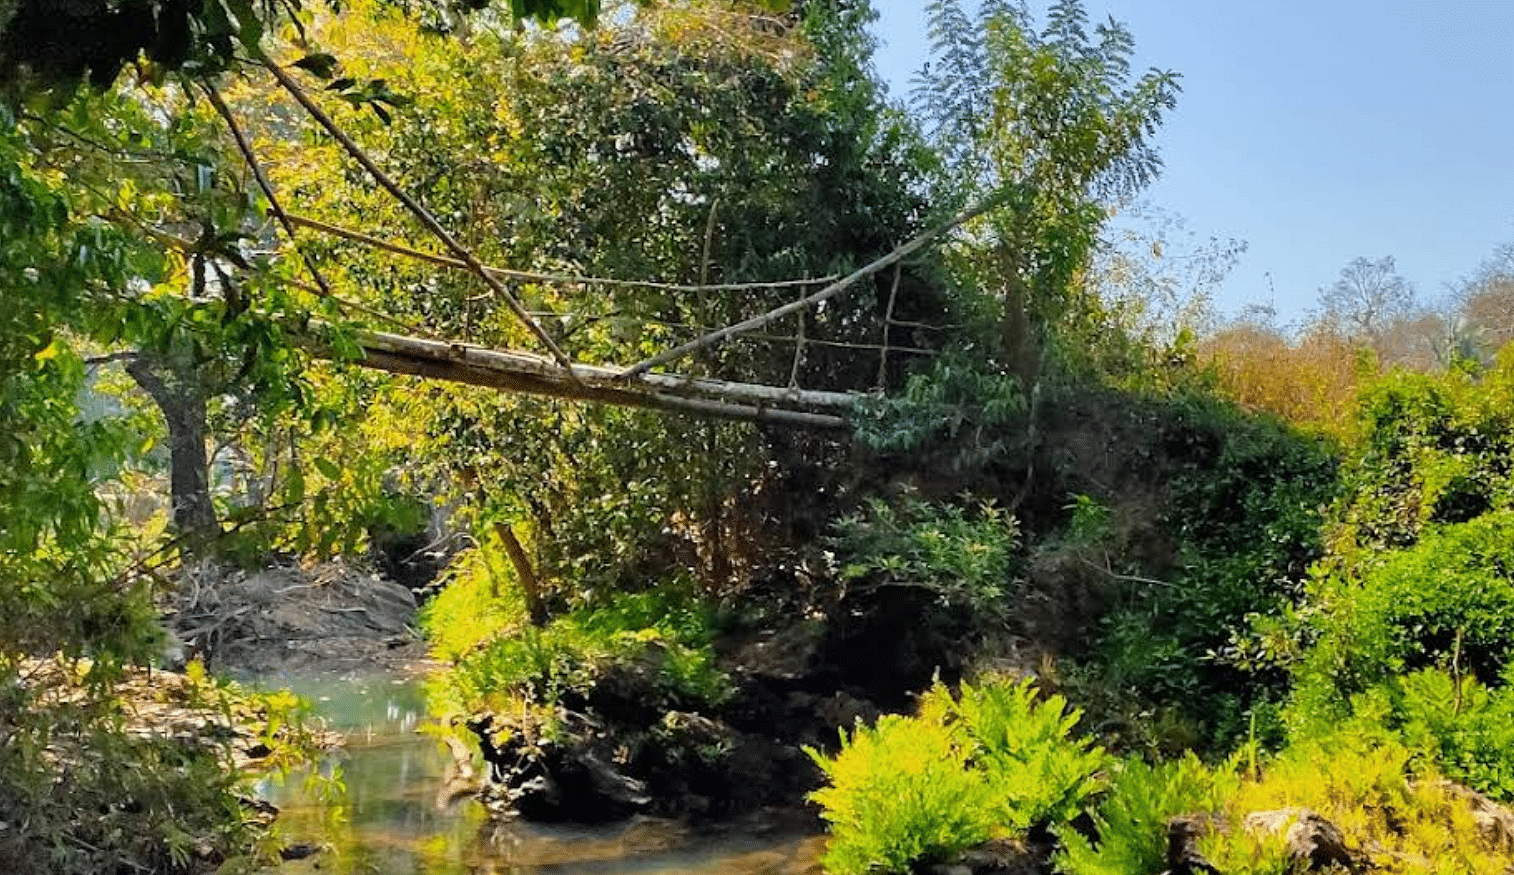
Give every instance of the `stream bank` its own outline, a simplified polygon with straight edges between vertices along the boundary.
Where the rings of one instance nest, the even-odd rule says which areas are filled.
[[[604,875],[816,875],[822,839],[781,819],[748,819],[713,832],[697,833],[678,821],[639,817],[599,826],[537,824],[493,819],[482,805],[468,798],[451,798],[445,790],[452,775],[450,752],[435,736],[419,731],[427,719],[422,681],[373,672],[362,674],[281,675],[261,678],[262,684],[289,688],[312,701],[315,713],[346,738],[341,750],[309,770],[260,784],[262,794],[281,809],[275,827],[281,847],[314,853],[267,870],[282,875],[458,875],[493,872]],[[337,793],[327,779],[340,774],[345,790]]]

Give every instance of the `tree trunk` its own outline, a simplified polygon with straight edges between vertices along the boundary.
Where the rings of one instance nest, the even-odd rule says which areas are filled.
[[[206,397],[188,365],[171,361],[168,357],[153,353],[140,353],[126,365],[126,371],[153,400],[164,417],[169,437],[171,479],[170,484],[173,526],[186,552],[203,555],[212,545],[221,531],[209,489],[209,463],[206,448],[208,430]]]
[[[517,574],[524,595],[529,618],[532,625],[538,627],[544,626],[548,619],[540,581],[533,568],[522,544],[509,524],[496,522],[495,529]]]
[[[1040,358],[1036,334],[1031,317],[1030,293],[1026,283],[1017,270],[1017,260],[1009,249],[1001,246],[999,254],[1000,270],[1005,287],[1003,297],[1003,313],[1001,327],[1001,356],[1021,385],[1022,390],[1029,396],[1038,378]]]

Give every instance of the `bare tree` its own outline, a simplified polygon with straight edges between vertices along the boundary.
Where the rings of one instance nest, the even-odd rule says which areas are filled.
[[[1411,314],[1415,307],[1415,294],[1412,284],[1396,271],[1394,257],[1385,256],[1379,259],[1356,258],[1343,268],[1338,279],[1320,292],[1321,321],[1358,343],[1364,343],[1381,352],[1388,328]]]
[[[1492,256],[1483,262],[1472,274],[1453,287],[1458,315],[1466,330],[1473,333],[1489,352],[1495,351],[1514,339],[1514,243],[1505,243],[1497,248]]]

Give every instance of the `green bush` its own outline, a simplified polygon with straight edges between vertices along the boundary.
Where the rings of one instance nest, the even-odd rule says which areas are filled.
[[[841,518],[836,524],[837,534],[832,543],[842,564],[841,578],[864,585],[919,587],[935,594],[945,606],[966,608],[976,612],[1003,610],[1003,598],[1014,579],[1017,527],[1013,517],[991,503],[981,503],[974,515],[955,505],[928,503],[906,494],[894,505],[879,499],[870,500],[864,513]]]
[[[906,872],[919,864],[949,860],[961,851],[996,836],[1020,833],[1034,826],[1055,826],[1075,816],[1098,786],[1098,773],[1104,763],[1103,752],[1085,740],[1069,737],[1079,715],[1058,696],[1039,701],[1031,682],[991,681],[980,686],[963,685],[959,700],[939,683],[923,697],[916,717],[885,716],[874,727],[858,726],[848,735],[843,729],[841,750],[834,757],[808,750],[831,784],[811,795],[832,827],[824,864],[833,875],[875,872]]]
[[[915,864],[948,860],[959,852],[989,839],[995,833],[997,817],[996,795],[985,772],[969,766],[970,746],[963,740],[961,727],[935,720],[886,715],[873,727],[859,725],[848,736],[843,729],[841,750],[834,758],[808,751],[825,773],[831,786],[811,793],[811,799],[822,806],[831,834],[823,860],[826,871],[834,875],[862,875],[873,872],[908,873]]]
[[[582,608],[557,618],[539,629],[516,618],[515,624],[496,631],[473,648],[457,655],[454,668],[443,676],[437,688],[441,699],[463,714],[483,708],[501,708],[514,699],[541,705],[556,705],[566,697],[586,698],[606,671],[619,666],[647,675],[660,701],[646,704],[668,706],[718,703],[730,694],[730,680],[716,666],[712,647],[718,616],[693,598],[688,587],[674,583],[652,592],[613,595],[602,608]],[[464,594],[428,613],[427,630],[442,629],[444,638],[449,616],[446,608],[476,605],[477,600]]]
[[[1098,773],[1106,761],[1102,749],[1070,734],[1082,715],[1075,709],[1069,710],[1062,696],[1051,696],[1038,701],[1036,688],[1028,681],[1015,684],[991,682],[976,687],[963,682],[955,711],[972,742],[974,759],[987,774],[1001,797],[1001,824],[1015,831],[1068,821],[1077,816],[1087,798],[1099,787]],[[945,697],[944,689],[937,687],[929,696]]]
[[[1323,577],[1315,583],[1317,608],[1307,615],[1307,635],[1318,640],[1296,669],[1300,698],[1312,708],[1328,708],[1333,696],[1338,704],[1402,671],[1455,662],[1485,682],[1495,682],[1508,663],[1514,640],[1514,511],[1498,511],[1467,522],[1429,529],[1414,547],[1367,559]]]
[[[1062,848],[1055,858],[1056,869],[1068,875],[1146,875],[1164,870],[1167,857],[1167,837],[1163,825],[1173,816],[1213,811],[1219,807],[1224,788],[1221,774],[1209,769],[1190,753],[1181,759],[1153,767],[1137,757],[1123,761],[1107,793],[1093,813],[1097,841],[1069,829],[1062,837]]]
[[[1027,403],[1019,382],[1012,376],[992,371],[962,352],[948,351],[925,368],[909,377],[902,392],[862,400],[854,414],[854,435],[863,446],[878,453],[922,453],[947,456],[942,461],[956,471],[974,470],[1014,449],[1023,449],[1027,439],[1010,425],[1027,411]]]
[[[1405,749],[1417,766],[1435,770],[1486,795],[1503,801],[1514,799],[1514,690],[1508,686],[1490,687],[1467,675],[1459,679],[1443,668],[1427,668],[1404,675],[1392,676],[1350,700],[1348,717],[1335,708],[1333,720],[1320,720],[1314,715],[1297,715],[1294,737],[1299,744],[1346,735],[1373,744]]]
[[[1352,499],[1343,509],[1343,518],[1354,543],[1371,550],[1412,545],[1427,527],[1439,524],[1466,522],[1486,512],[1509,508],[1514,488],[1514,359],[1506,355],[1495,368],[1482,374],[1460,369],[1434,374],[1392,373],[1363,391],[1358,418],[1361,436],[1347,470]]]

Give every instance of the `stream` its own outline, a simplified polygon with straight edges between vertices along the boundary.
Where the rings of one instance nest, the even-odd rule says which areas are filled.
[[[819,871],[820,838],[748,824],[746,828],[702,836],[672,822],[642,819],[605,828],[490,822],[482,806],[470,798],[450,802],[441,794],[449,755],[441,741],[417,731],[426,721],[425,695],[421,681],[382,676],[320,676],[264,678],[264,686],[285,686],[312,701],[315,713],[347,738],[345,748],[308,770],[262,781],[259,793],[281,809],[276,826],[282,846],[311,845],[321,852],[265,870],[269,873],[323,875],[518,875],[716,875],[810,875]]]

